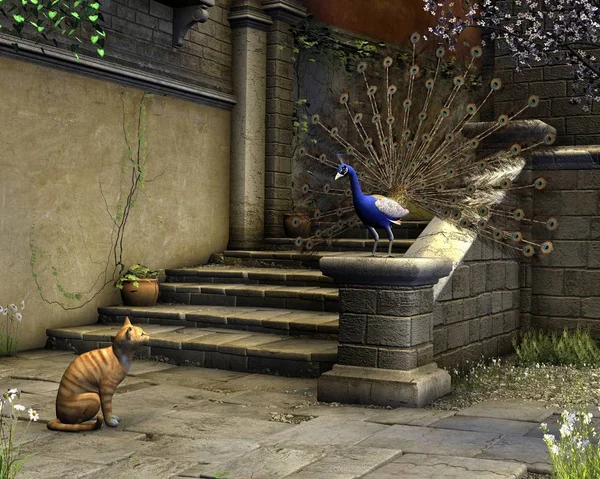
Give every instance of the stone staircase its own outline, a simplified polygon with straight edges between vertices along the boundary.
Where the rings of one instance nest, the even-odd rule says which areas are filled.
[[[318,268],[319,260],[324,256],[349,254],[369,256],[373,242],[365,238],[342,238],[327,251],[314,251],[307,253],[289,249],[289,239],[267,239],[264,251],[226,251],[219,259],[220,263],[188,268],[166,269],[166,282],[160,284],[159,303],[153,307],[112,306],[99,308],[99,322],[88,326],[48,329],[49,346],[56,349],[69,349],[81,352],[109,345],[127,315],[134,324],[141,324],[151,336],[149,346],[139,351],[139,356],[183,364],[222,369],[301,377],[318,377],[333,366],[337,359],[338,291],[330,278],[323,275]],[[405,238],[394,242],[394,253],[403,254],[415,239]],[[381,241],[381,249],[387,251],[387,241]],[[413,228],[411,232],[417,236],[421,228]]]

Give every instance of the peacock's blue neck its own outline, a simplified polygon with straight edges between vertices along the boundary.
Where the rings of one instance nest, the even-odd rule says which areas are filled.
[[[357,174],[353,169],[350,169],[349,172],[351,187],[352,192],[353,196],[353,200],[355,201],[359,199],[363,196],[364,196],[361,189]]]

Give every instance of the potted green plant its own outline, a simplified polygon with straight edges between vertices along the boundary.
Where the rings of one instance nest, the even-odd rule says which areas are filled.
[[[119,278],[114,285],[121,290],[121,295],[124,305],[129,306],[151,306],[155,305],[158,299],[159,291],[158,280],[159,270],[153,270],[142,265],[136,264],[132,266],[123,274]]]

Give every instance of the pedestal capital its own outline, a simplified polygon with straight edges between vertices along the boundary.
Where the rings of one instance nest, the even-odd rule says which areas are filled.
[[[434,285],[442,278],[448,275],[452,269],[452,262],[444,258],[406,258],[366,257],[358,256],[343,256],[325,257],[320,260],[320,268],[324,275],[331,277],[337,284],[367,286],[411,287],[416,286]]]

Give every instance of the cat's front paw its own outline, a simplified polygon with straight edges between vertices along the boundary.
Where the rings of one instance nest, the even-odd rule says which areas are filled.
[[[111,427],[116,427],[119,423],[118,419],[116,416],[112,416],[111,419],[105,420],[106,424]]]
[[[113,418],[118,422],[120,421],[120,420],[119,416],[113,414],[112,417]]]

